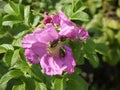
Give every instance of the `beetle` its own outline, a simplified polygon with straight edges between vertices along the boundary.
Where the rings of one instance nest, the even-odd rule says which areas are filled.
[[[58,45],[58,41],[60,40],[57,39],[55,40],[53,40],[53,41],[49,43],[50,48],[53,48],[57,46]]]
[[[67,37],[63,36],[61,37],[60,37],[59,41],[64,42],[65,41]]]
[[[64,57],[66,54],[66,52],[64,48],[60,48],[59,55],[60,53],[60,57]]]

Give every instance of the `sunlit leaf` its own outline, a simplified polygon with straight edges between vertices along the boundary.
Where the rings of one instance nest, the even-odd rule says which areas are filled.
[[[89,17],[88,14],[82,11],[78,11],[78,12],[73,13],[71,17],[69,18],[72,20],[76,20],[85,21],[89,21]]]
[[[18,61],[19,55],[19,49],[18,49],[14,51],[11,61],[11,66],[12,66]]]
[[[65,90],[64,83],[64,78],[56,78],[54,81],[54,90]]]
[[[25,83],[21,81],[17,81],[15,85],[14,84],[12,90],[25,90]]]
[[[16,39],[15,39],[12,44],[14,46],[16,46],[21,47],[22,45],[21,41],[22,43],[22,39],[20,38]]]
[[[36,84],[35,90],[47,90],[47,88],[45,84],[41,82],[35,81],[35,86]]]
[[[34,19],[32,26],[33,27],[34,27],[39,23],[40,17],[41,16],[36,16]]]
[[[1,45],[0,46],[1,47],[2,47],[6,49],[7,50],[14,50],[13,46],[9,44],[3,44]]]
[[[16,4],[11,1],[9,1],[9,4],[5,5],[4,10],[5,12],[11,15],[19,15],[20,13],[20,12],[19,8],[20,10],[19,5]]]
[[[20,12],[19,7],[19,4],[15,4],[14,2],[10,1],[9,0],[9,4],[13,10],[16,14],[17,16]]]
[[[5,64],[9,67],[11,66],[11,62],[12,58],[14,52],[12,50],[8,50],[5,54],[3,60]]]
[[[1,79],[0,80],[0,90],[5,90],[6,87],[9,80],[11,80],[13,78],[17,78],[23,75],[23,73],[19,70],[12,70],[3,75]]]
[[[87,6],[83,5],[83,2],[79,0],[72,0],[73,2],[73,10],[74,12],[79,11],[81,11],[85,9],[86,7]]]
[[[24,23],[27,25],[29,25],[29,21],[30,11],[30,6],[25,6],[24,13]]]
[[[7,51],[4,47],[0,46],[0,53],[5,53]]]
[[[62,8],[62,9],[65,14],[70,18],[73,12],[71,8],[72,6],[71,5],[67,5]]]
[[[116,13],[119,18],[120,18],[120,8],[117,8]]]

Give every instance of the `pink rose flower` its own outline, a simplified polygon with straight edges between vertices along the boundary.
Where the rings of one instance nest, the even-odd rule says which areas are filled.
[[[88,31],[87,31],[79,26],[75,25],[72,21],[70,21],[64,13],[60,10],[59,11],[58,15],[54,14],[51,16],[53,23],[59,26],[60,28],[59,34],[62,35],[63,35],[71,39],[72,40],[77,40],[81,42],[85,40],[86,38],[90,38],[89,37]]]
[[[46,73],[48,75],[61,75],[65,70],[68,73],[73,73],[74,71],[74,69],[76,65],[75,59],[73,58],[72,51],[70,48],[64,45],[64,40],[65,42],[66,37],[60,35],[55,29],[53,25],[53,24],[50,23],[45,25],[47,26],[43,29],[39,29],[35,30],[36,31],[32,34],[29,34],[24,37],[22,43],[22,45],[25,50],[25,55],[29,62],[33,64],[41,63],[40,64],[45,74]]]

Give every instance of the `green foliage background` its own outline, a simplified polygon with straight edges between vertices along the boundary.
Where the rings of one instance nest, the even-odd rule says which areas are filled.
[[[89,90],[120,90],[120,80],[119,76],[120,74],[119,70],[120,66],[120,9],[120,0],[0,0],[0,90]],[[41,69],[40,65],[30,65],[27,61],[24,55],[24,51],[21,45],[22,38],[27,34],[32,32],[38,25],[42,23],[43,14],[46,10],[49,14],[56,13],[58,9],[62,9],[65,14],[74,22],[84,27],[90,34],[90,39],[88,39],[83,43],[73,42],[69,43],[70,48],[71,47],[77,63],[76,69],[74,74],[69,75],[65,74],[61,76],[48,76],[44,74]]]

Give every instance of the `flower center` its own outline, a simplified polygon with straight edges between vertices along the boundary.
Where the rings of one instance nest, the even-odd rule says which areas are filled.
[[[47,48],[47,52],[49,55],[56,56],[64,57],[66,54],[65,49],[63,48],[65,40],[66,40],[66,37],[60,37],[62,38],[58,39],[52,41],[48,43]]]

